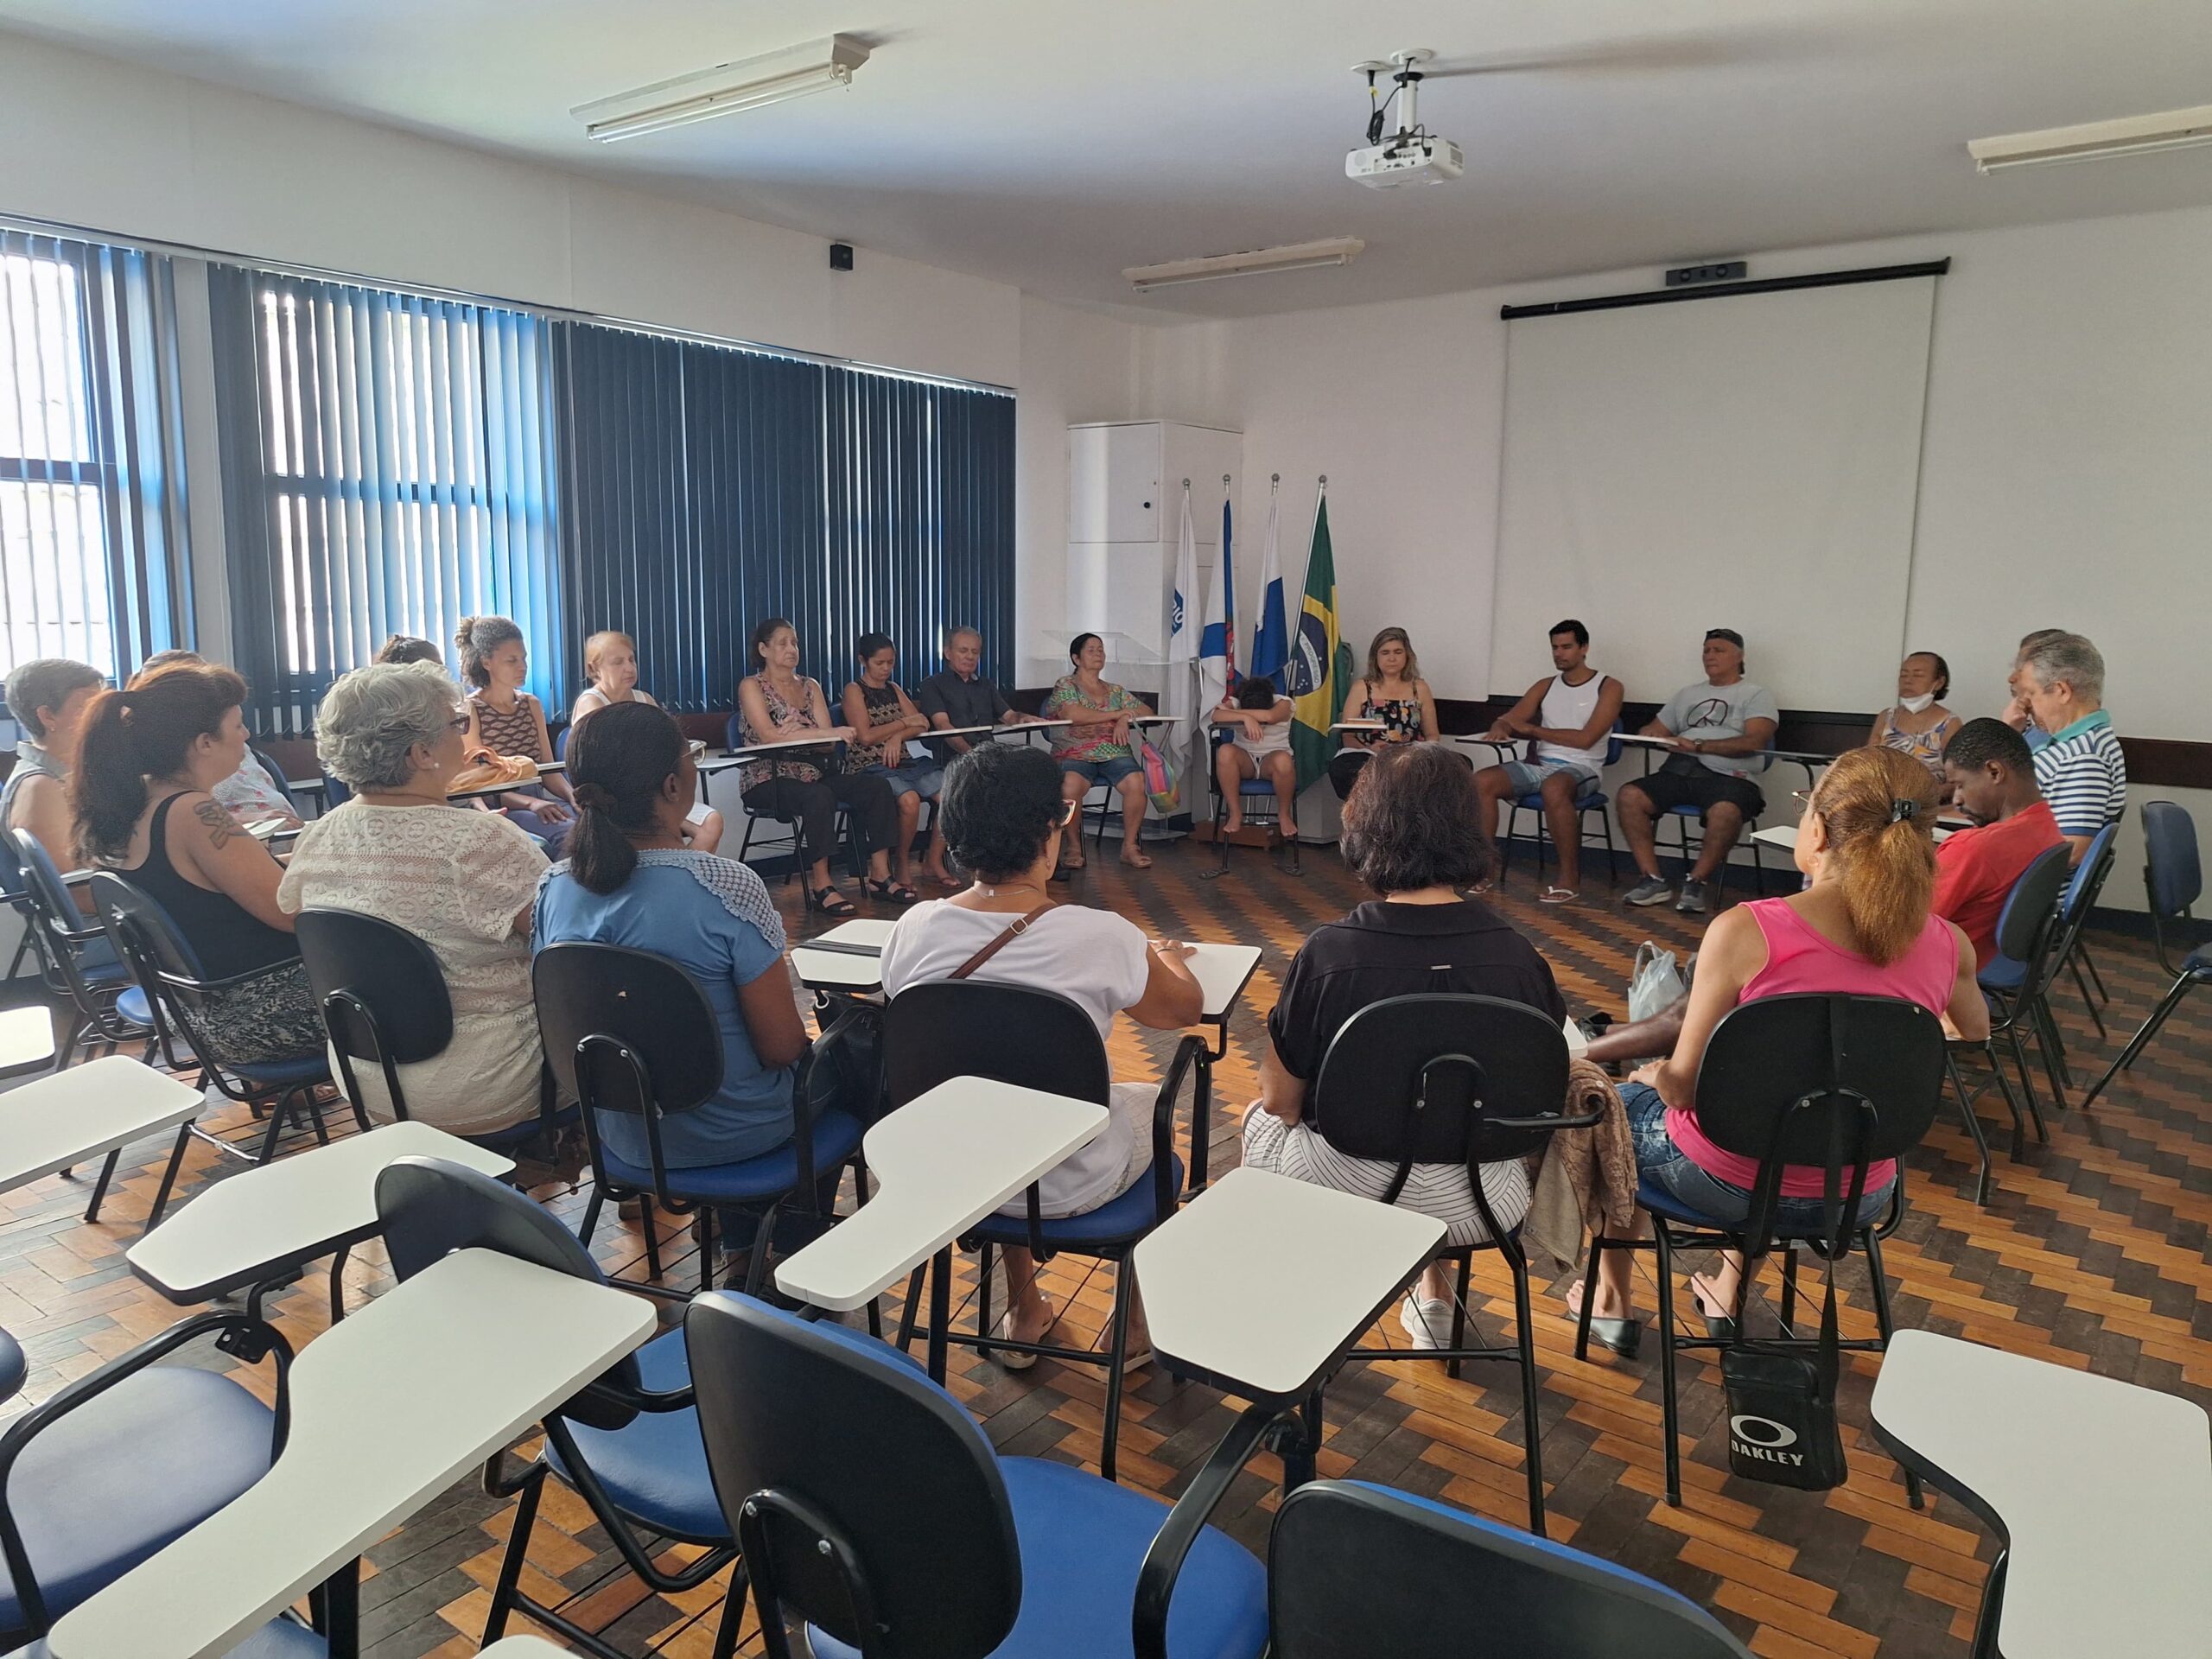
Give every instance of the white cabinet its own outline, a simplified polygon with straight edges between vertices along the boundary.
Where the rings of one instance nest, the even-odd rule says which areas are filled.
[[[1166,649],[1184,480],[1188,480],[1200,579],[1192,603],[1201,605],[1219,539],[1224,499],[1235,499],[1241,465],[1242,435],[1230,430],[1158,421],[1084,424],[1069,429],[1070,490],[1067,634],[1090,630],[1106,636],[1114,677],[1135,686],[1156,686]]]

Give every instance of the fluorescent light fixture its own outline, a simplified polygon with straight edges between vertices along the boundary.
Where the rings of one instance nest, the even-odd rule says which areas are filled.
[[[870,58],[870,46],[854,36],[841,34],[635,89],[573,108],[570,113],[583,123],[588,139],[609,142],[658,131],[849,84],[854,71]]]
[[[1140,292],[1167,286],[1269,272],[1303,270],[1348,264],[1363,250],[1363,240],[1348,236],[1235,253],[1174,261],[1150,266],[1124,269],[1123,276]]]
[[[1966,146],[1983,175],[2013,168],[2083,161],[2212,144],[2212,105],[2178,111],[1975,140]]]

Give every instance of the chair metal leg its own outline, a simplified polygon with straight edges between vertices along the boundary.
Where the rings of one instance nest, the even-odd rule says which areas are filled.
[[[775,1224],[782,1207],[779,1200],[766,1205],[756,1227],[742,1287],[746,1295],[758,1297],[766,1281]],[[702,1284],[707,1282],[708,1267],[702,1262]]]
[[[2018,1011],[2015,1010],[2012,1017],[2008,1020],[2005,1033],[2012,1055],[2024,1096],[2037,1122],[2041,1122],[2040,1109],[2031,1077],[2025,1047],[2018,1026]]]
[[[110,1150],[103,1162],[84,1218],[88,1224],[97,1221],[99,1210],[118,1163],[121,1148]]]
[[[1101,1462],[1101,1476],[1110,1481],[1117,1480],[1116,1464],[1119,1425],[1128,1346],[1128,1328],[1135,1277],[1133,1262],[1126,1256],[1116,1264],[1114,1306],[1112,1310]]]
[[[649,1281],[658,1282],[662,1275],[656,1215],[658,1195],[652,1193],[641,1194],[641,1212],[640,1216]]]
[[[149,1213],[145,1230],[150,1231],[162,1219],[192,1135],[192,1128],[188,1124],[180,1128]]]
[[[1591,1322],[1603,1250],[1611,1243],[1601,1235],[1593,1233],[1588,1249],[1581,1304],[1578,1319],[1574,1357],[1579,1362],[1586,1361]]]
[[[488,1648],[501,1637],[526,1559],[528,1545],[547,1471],[542,1464],[531,1470],[524,1480],[514,1514],[509,1541],[493,1589],[480,1647]]]
[[[580,1229],[580,1242],[588,1247],[605,1200],[605,1190],[594,1180],[592,1194],[588,1202]]]
[[[2180,976],[2102,1077],[2090,1090],[2082,1103],[2086,1109],[2120,1071],[2129,1066],[2162,1026],[2195,981],[2191,975],[2185,973]]]
[[[1453,1299],[1452,1320],[1449,1345],[1454,1351],[1465,1346],[1466,1305],[1471,1270],[1471,1255],[1462,1254],[1459,1261],[1459,1267]],[[1447,1363],[1447,1374],[1456,1381],[1462,1376],[1463,1361],[1454,1358]]]
[[[333,1259],[328,1274],[328,1291],[332,1325],[341,1322],[344,1317],[344,1271],[350,1256],[350,1246],[338,1249]]]
[[[902,1305],[900,1318],[894,1345],[903,1352],[908,1351],[918,1323],[920,1297],[927,1269],[925,1265],[915,1267],[909,1276]]]
[[[995,1249],[993,1244],[987,1241],[980,1244],[976,1300],[976,1331],[979,1337],[988,1338],[991,1330],[991,1281]],[[976,1351],[981,1356],[988,1357],[988,1350],[978,1346]]]
[[[1985,1136],[1954,1055],[1947,1051],[1945,1058],[1947,1072],[1959,1106],[1963,1122],[1974,1145],[1979,1167],[1975,1202],[1982,1206],[1986,1205],[1991,1178],[1989,1151]],[[1795,1250],[1790,1252],[1790,1260],[1794,1264]],[[1786,1313],[1783,1323],[1789,1323]]]
[[[2077,945],[2077,950],[2069,959],[2068,966],[2089,1014],[2096,1027],[2101,1042],[2109,1036],[2098,1000],[2092,993],[2084,976],[2081,953]]]
[[[1870,1226],[1861,1231],[1861,1247],[1866,1257],[1878,1334],[1885,1351],[1894,1334],[1894,1323],[1879,1239],[1875,1230]],[[1903,1471],[1909,1500],[1914,1510],[1923,1509],[1924,1502],[1919,1478],[1908,1467]],[[1839,1264],[1831,1262],[1827,1270],[1833,1274]]]
[[[1795,1313],[1797,1296],[1797,1278],[1798,1254],[1793,1243],[1784,1243],[1782,1247],[1782,1284],[1779,1318],[1783,1337],[1789,1338],[1794,1336]]]
[[[2039,995],[2027,1012],[2036,1028],[2037,1046],[2057,1110],[2063,1114],[2067,1109],[2065,1089],[2070,1079],[2067,1071],[2063,1048],[2047,1006]]]
[[[2110,995],[2089,953],[2085,935],[2076,938],[2074,955],[2077,969],[2086,969],[2094,988],[2096,998],[2101,1002],[2109,1002]]]
[[[1531,1531],[1539,1539],[1547,1537],[1541,1449],[1540,1395],[1535,1359],[1535,1340],[1529,1284],[1525,1259],[1517,1249],[1506,1252],[1513,1272],[1518,1355],[1523,1407],[1525,1459]],[[1464,1308],[1468,1258],[1462,1257],[1459,1306]],[[1459,1333],[1455,1330],[1454,1347],[1460,1345]]]
[[[1670,1506],[1681,1507],[1679,1441],[1679,1407],[1673,1275],[1672,1247],[1666,1223],[1655,1217],[1652,1222],[1656,1253],[1662,1390],[1662,1428],[1666,1498]]]

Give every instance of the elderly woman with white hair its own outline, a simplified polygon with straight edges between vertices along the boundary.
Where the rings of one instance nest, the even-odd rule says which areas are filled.
[[[397,1068],[410,1116],[458,1135],[485,1135],[526,1119],[538,1108],[542,1051],[531,994],[529,937],[532,902],[548,861],[531,836],[500,816],[458,809],[446,801],[452,778],[465,766],[470,720],[457,684],[439,667],[421,663],[365,666],[337,680],[317,711],[317,743],[324,766],[354,791],[353,798],[306,827],[276,895],[284,912],[335,907],[377,917],[423,939],[441,962],[453,1004],[453,1040],[440,1056]],[[355,1068],[366,1111],[382,1120],[393,1116],[376,1068]]]

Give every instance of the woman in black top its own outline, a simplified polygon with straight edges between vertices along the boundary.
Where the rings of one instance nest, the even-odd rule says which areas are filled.
[[[1532,944],[1488,905],[1461,892],[1487,878],[1492,863],[1472,774],[1460,756],[1431,742],[1381,750],[1354,781],[1344,815],[1340,845],[1348,864],[1379,897],[1313,932],[1293,961],[1268,1024],[1271,1042],[1262,1056],[1261,1098],[1249,1109],[1243,1128],[1244,1164],[1380,1200],[1398,1166],[1337,1152],[1304,1119],[1307,1091],[1337,1032],[1362,1008],[1392,997],[1421,993],[1471,994],[1523,1002],[1558,1023],[1567,1012],[1549,966]],[[1476,1243],[1486,1236],[1464,1165],[1414,1165],[1396,1202],[1446,1222],[1448,1243]],[[1451,1325],[1451,1289],[1442,1268],[1432,1265],[1400,1315],[1415,1349],[1444,1347]],[[1483,1192],[1501,1226],[1516,1226],[1529,1207],[1529,1181],[1518,1160],[1482,1166]]]
[[[71,787],[79,855],[117,871],[162,906],[211,982],[251,976],[245,983],[210,997],[197,1016],[214,1059],[236,1065],[301,1059],[323,1052],[325,1032],[293,938],[293,920],[276,903],[281,869],[264,845],[241,831],[208,791],[238,769],[248,741],[240,711],[245,683],[228,669],[181,664],[92,700]]]

